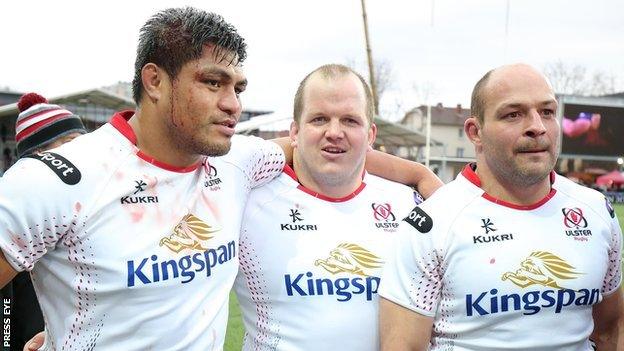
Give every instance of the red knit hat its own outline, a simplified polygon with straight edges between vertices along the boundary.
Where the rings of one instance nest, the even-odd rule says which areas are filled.
[[[86,131],[80,117],[57,105],[49,104],[47,99],[35,93],[29,93],[22,96],[18,102],[18,108],[20,112],[16,121],[16,137],[18,158],[32,152],[36,149],[52,142],[58,138],[75,132],[82,133],[86,133]]]

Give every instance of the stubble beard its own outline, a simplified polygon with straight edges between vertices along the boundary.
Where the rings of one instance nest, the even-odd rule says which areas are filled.
[[[550,155],[549,159],[538,166],[531,164],[521,164],[517,158],[508,158],[492,150],[489,151],[495,153],[495,157],[489,157],[489,167],[493,173],[497,174],[504,181],[518,186],[527,187],[535,185],[545,180],[550,174],[554,168],[557,157],[556,153]]]
[[[177,147],[183,150],[190,154],[204,156],[210,156],[214,157],[218,156],[222,156],[228,153],[231,147],[231,139],[228,139],[227,142],[218,143],[203,140],[196,135],[189,135],[180,131],[177,127],[172,126],[171,129],[173,138]]]
[[[358,177],[360,177],[359,170],[364,162],[362,161],[352,169],[346,169],[338,170],[334,172],[316,172],[315,177],[318,184],[323,186],[336,187],[347,185],[351,183]]]

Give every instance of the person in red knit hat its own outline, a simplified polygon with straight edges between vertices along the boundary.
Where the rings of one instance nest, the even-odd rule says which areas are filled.
[[[18,102],[18,108],[20,112],[16,121],[16,133],[17,153],[19,158],[35,153],[55,148],[85,133],[86,130],[79,116],[57,105],[50,104],[46,98],[36,93],[29,93],[23,95]],[[44,323],[41,310],[28,272],[20,272],[9,285],[2,289],[2,297],[11,299],[11,315],[20,317],[13,319],[11,324],[12,350],[21,350],[26,342],[34,335],[44,327]]]
[[[18,102],[18,108],[20,112],[16,121],[16,138],[18,159],[28,154],[57,147],[87,132],[79,116],[57,105],[49,104],[47,99],[40,95],[35,93],[29,93],[22,96]]]

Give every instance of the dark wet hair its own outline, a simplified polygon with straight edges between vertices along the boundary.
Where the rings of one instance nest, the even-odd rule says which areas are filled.
[[[231,54],[236,54],[229,64],[240,64],[246,59],[246,45],[243,38],[238,34],[236,28],[227,22],[219,15],[190,7],[166,9],[155,14],[141,27],[135,65],[135,73],[132,85],[133,97],[138,106],[142,97],[143,89],[141,71],[146,64],[153,63],[164,69],[170,77],[175,78],[183,65],[201,57],[205,44],[212,44],[216,46],[214,54],[217,61],[225,60]]]

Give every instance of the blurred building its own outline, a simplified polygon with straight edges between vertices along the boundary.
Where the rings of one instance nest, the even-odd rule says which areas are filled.
[[[459,104],[453,107],[446,107],[441,103],[430,107],[431,121],[431,136],[435,141],[431,146],[429,163],[432,170],[445,182],[453,180],[466,164],[475,160],[474,146],[472,144],[464,134],[464,122],[470,114],[470,110],[463,107]],[[427,116],[427,105],[421,105],[407,112],[400,123],[423,134],[426,134]],[[419,153],[415,159],[424,163],[425,160],[424,147],[419,149]]]

